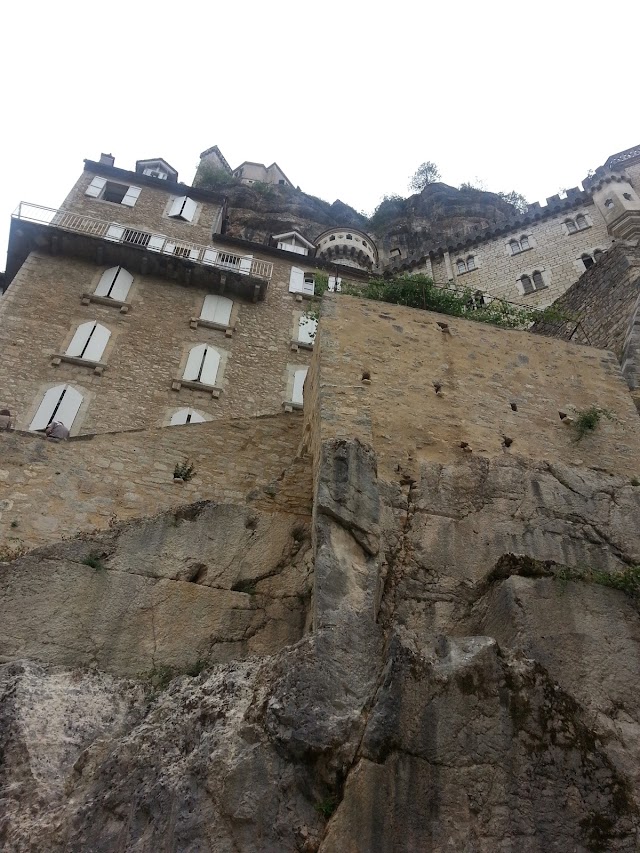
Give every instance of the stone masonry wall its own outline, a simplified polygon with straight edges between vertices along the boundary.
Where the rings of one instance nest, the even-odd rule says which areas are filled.
[[[624,476],[640,475],[640,435],[637,430],[637,414],[613,353],[437,314],[344,296],[328,295],[323,299],[320,338],[321,377],[318,392],[322,411],[323,438],[359,438],[375,445],[380,471],[396,480],[400,470],[410,471],[422,462],[460,462],[470,457],[499,458],[515,454],[532,460],[553,459],[568,464],[594,465]],[[595,405],[610,411],[613,419],[603,419],[594,435],[577,442],[572,428],[561,421],[559,411],[572,415]],[[370,384],[361,381],[364,370],[371,374]],[[513,442],[505,448],[505,435]]]
[[[310,512],[311,488],[310,461],[296,458],[303,423],[301,413],[258,418],[242,419],[79,437],[59,444],[30,433],[0,432],[0,541],[7,552],[49,543],[86,531],[106,528],[116,520],[147,517],[165,509],[200,500],[245,504],[249,495],[253,507],[303,516]],[[174,464],[190,459],[197,470],[191,482],[173,483]]]

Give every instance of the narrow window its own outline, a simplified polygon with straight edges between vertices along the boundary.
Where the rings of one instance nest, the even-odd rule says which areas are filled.
[[[195,215],[197,206],[195,201],[187,197],[177,197],[172,203],[168,215],[170,217],[180,219],[185,221],[192,222]]]
[[[205,344],[201,344],[194,347],[190,350],[183,376],[184,381],[199,382],[206,385],[215,386],[220,360],[220,355],[216,349]]]
[[[544,281],[541,272],[535,271],[533,274],[533,284],[535,289],[537,290],[545,288]]]
[[[626,192],[624,192],[623,195],[624,199],[628,201],[632,200],[632,196],[630,193]]]
[[[69,385],[60,385],[49,389],[45,394],[29,427],[29,431],[43,431],[54,420],[61,422],[67,429],[71,428],[83,399],[82,395],[76,389]]]
[[[210,294],[205,297],[200,316],[201,319],[227,327],[229,326],[233,304],[232,300],[223,296]]]
[[[353,240],[353,238],[351,234],[347,234],[346,237],[347,240]]]
[[[523,275],[520,280],[525,294],[533,292],[534,288],[531,279],[528,275]]]
[[[458,273],[465,273],[467,270],[465,262],[461,259],[457,259],[456,264]]]
[[[521,250],[526,250],[530,248],[529,238],[525,235],[523,236],[522,236],[520,240],[520,244]]]
[[[80,325],[77,329],[66,351],[67,356],[79,358],[93,362],[98,362],[103,354],[111,334],[110,330],[99,324],[95,321],[90,321]]]
[[[125,269],[120,266],[108,269],[103,273],[95,291],[95,295],[106,297],[119,301],[124,301],[126,298],[133,280],[133,276]]]
[[[591,256],[585,253],[580,257],[584,265],[585,269],[588,269],[594,265],[595,261]]]
[[[197,423],[204,422],[205,418],[200,413],[193,409],[189,408],[185,408],[178,410],[171,416],[170,425],[181,425],[191,423]]]
[[[335,241],[336,238],[335,235],[331,235],[329,238],[329,241]]]
[[[578,230],[583,230],[588,227],[588,223],[586,217],[581,214],[576,217],[576,225]]]
[[[304,367],[296,370],[294,376],[292,398],[292,403],[299,405],[303,405],[303,390],[308,368]]]
[[[511,251],[512,255],[514,255],[520,252],[520,245],[518,241],[514,239],[513,239],[509,241],[509,247]]]
[[[298,325],[298,343],[313,344],[315,338],[318,322],[317,318],[310,314],[305,313],[300,318]]]
[[[574,233],[577,229],[576,225],[574,221],[570,219],[568,219],[564,223],[569,233]]]
[[[466,261],[467,269],[468,270],[470,271],[476,269],[475,259],[474,256],[469,256]]]

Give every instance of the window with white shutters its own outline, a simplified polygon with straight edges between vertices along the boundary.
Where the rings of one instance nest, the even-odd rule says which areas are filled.
[[[292,266],[290,274],[290,279],[289,292],[299,293],[312,296],[314,293],[314,281],[312,273],[307,273],[303,270]]]
[[[205,418],[196,410],[189,408],[183,408],[173,413],[170,420],[170,425],[181,425],[191,423],[196,423],[205,422]]]
[[[341,292],[341,277],[329,276],[328,279],[328,290],[331,292]]]
[[[82,394],[70,385],[59,385],[47,390],[29,427],[30,431],[43,431],[54,420],[62,423],[70,430],[75,419],[83,399]]]
[[[303,389],[308,369],[307,367],[295,369],[293,384],[292,401],[295,405],[303,405]]]
[[[221,326],[228,327],[230,323],[233,304],[232,300],[223,296],[210,294],[205,297],[203,305],[201,310],[200,319]]]
[[[95,295],[110,298],[120,302],[125,301],[133,280],[133,276],[125,269],[120,266],[107,269],[102,275],[99,283],[95,291]]]
[[[103,354],[111,334],[109,330],[95,321],[90,321],[82,324],[78,327],[67,349],[65,354],[70,357],[78,358],[92,362],[99,362]]]
[[[134,206],[141,192],[141,188],[127,185],[120,184],[109,181],[101,177],[95,176],[84,193],[88,196],[110,202],[132,207]]]
[[[210,386],[215,386],[220,360],[220,353],[214,348],[205,344],[201,344],[194,347],[190,350],[183,376],[183,380],[187,381],[200,383]]]
[[[177,197],[172,202],[168,214],[169,217],[181,219],[188,222],[193,222],[197,207],[196,202],[188,197]]]

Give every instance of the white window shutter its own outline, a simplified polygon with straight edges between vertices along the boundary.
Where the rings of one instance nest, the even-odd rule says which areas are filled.
[[[299,320],[298,329],[298,341],[301,343],[313,344],[318,322],[316,318],[304,313]]]
[[[189,413],[189,408],[184,408],[175,412],[171,417],[170,421],[170,425],[181,425],[186,423],[186,419]]]
[[[206,249],[203,254],[203,263],[208,264],[214,265],[217,260],[218,254],[217,250],[211,249]]]
[[[82,395],[78,391],[72,387],[67,385],[65,388],[65,393],[54,416],[54,420],[61,422],[70,430],[83,399]]]
[[[116,301],[125,301],[133,281],[133,277],[132,274],[122,267],[120,267],[113,283],[109,296]]]
[[[190,351],[189,354],[183,375],[183,379],[189,381],[197,381],[206,348],[206,344],[195,345]]]
[[[132,207],[135,205],[138,198],[141,192],[141,188],[130,186],[127,192],[121,202],[121,204]]]
[[[99,197],[107,182],[104,178],[96,176],[93,179],[85,192],[86,195],[96,198]]]
[[[89,321],[80,325],[77,329],[66,351],[66,355],[74,357],[81,357],[88,340],[94,330],[97,321]]]
[[[29,430],[34,431],[45,429],[51,420],[51,416],[59,401],[62,393],[67,386],[61,385],[47,390],[29,427]]]
[[[182,213],[183,205],[186,200],[186,197],[179,197],[174,199],[171,205],[168,215],[169,217],[180,216]]]
[[[150,238],[146,248],[151,251],[161,251],[165,242],[165,237],[161,235],[152,235]]]
[[[307,373],[307,367],[295,371],[294,377],[292,398],[292,402],[301,405],[303,402],[303,388]]]
[[[231,299],[223,296],[214,295],[210,294],[205,297],[201,312],[201,319],[227,326],[229,325],[233,303]]]
[[[295,267],[291,267],[290,279],[289,292],[304,292],[304,270]]]
[[[107,270],[103,273],[95,291],[95,295],[106,297],[111,289],[114,280],[120,267],[114,267]]]
[[[167,241],[164,246],[163,253],[173,254],[174,253],[176,248],[176,244],[172,242],[168,241]]]
[[[183,219],[192,222],[195,216],[197,205],[193,199],[186,197],[184,200],[184,202],[181,215]]]
[[[88,361],[99,362],[103,354],[111,334],[110,330],[99,324],[95,324],[95,327],[82,357]]]
[[[202,383],[213,386],[215,385],[220,361],[220,354],[213,347],[207,347],[204,362],[202,369],[200,380]]]
[[[247,275],[250,274],[253,260],[253,255],[248,255],[240,258],[240,265],[239,269],[240,273]]]
[[[124,234],[125,228],[121,226],[115,224],[111,224],[107,230],[106,239],[116,242],[121,241]]]

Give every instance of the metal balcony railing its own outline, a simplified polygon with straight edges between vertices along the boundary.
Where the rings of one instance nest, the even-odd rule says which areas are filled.
[[[48,225],[66,231],[101,238],[108,241],[143,248],[148,251],[183,258],[205,266],[215,267],[268,281],[272,278],[273,266],[271,262],[238,255],[212,247],[179,240],[151,232],[73,212],[21,202],[12,217],[24,221]]]

